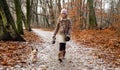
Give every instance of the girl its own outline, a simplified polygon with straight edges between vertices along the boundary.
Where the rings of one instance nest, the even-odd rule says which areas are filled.
[[[70,38],[71,26],[71,22],[69,18],[68,17],[68,13],[67,8],[66,10],[65,8],[61,10],[61,13],[59,19],[58,17],[57,25],[55,29],[54,36],[53,34],[53,39],[55,39],[56,37],[57,32],[58,33],[57,37],[58,37],[59,43],[59,51],[58,58],[61,63],[63,59],[64,59],[66,51],[66,40],[67,42]]]

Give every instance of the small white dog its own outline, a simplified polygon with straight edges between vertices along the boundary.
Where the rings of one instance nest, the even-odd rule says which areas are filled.
[[[37,61],[37,55],[38,49],[32,49],[32,51],[29,56],[28,59],[29,59],[29,63],[33,63]]]

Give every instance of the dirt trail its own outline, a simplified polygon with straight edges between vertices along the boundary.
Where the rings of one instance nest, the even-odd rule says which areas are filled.
[[[51,38],[53,33],[48,31],[44,31],[39,29],[33,29],[33,33],[34,32],[43,39],[43,43],[40,45],[34,46],[38,49],[37,56],[38,58],[36,63],[31,63],[23,65],[24,66],[16,65],[15,67],[11,67],[7,69],[10,70],[120,70],[120,68],[114,68],[110,67],[110,64],[105,64],[105,62],[101,59],[100,59],[96,56],[95,55],[98,50],[94,48],[86,48],[83,46],[77,45],[72,39],[71,41],[67,43],[66,55],[65,59],[66,58],[62,63],[59,63],[58,58],[57,56],[59,47],[58,48],[58,43],[57,41],[55,45],[51,44],[52,38]],[[1,68],[0,70],[2,70]]]
[[[66,60],[65,59],[63,63],[59,63],[58,60],[57,56],[58,52],[58,43],[57,43],[54,45],[51,44],[52,38],[51,40],[52,34],[52,32],[39,30],[35,29],[36,30],[32,30],[37,34],[42,38],[43,38],[44,42],[45,42],[46,48],[40,51],[39,50],[38,57],[39,55],[39,60],[44,63],[44,64],[47,68],[47,70],[109,70],[107,69],[112,70],[116,70],[120,68],[110,68],[110,65],[109,64],[105,64],[105,62],[101,59],[100,59],[96,56],[95,55],[98,50],[94,48],[86,48],[82,46],[78,46],[74,41],[71,41],[67,43],[67,47]],[[40,58],[41,57],[43,58]]]

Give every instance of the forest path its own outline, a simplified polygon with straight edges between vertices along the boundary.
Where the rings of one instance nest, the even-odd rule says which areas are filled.
[[[68,42],[67,41],[66,50],[66,54],[65,58],[66,58],[61,64],[58,60],[58,53],[59,51],[58,42],[57,42],[54,44],[51,43],[52,39],[53,32],[49,31],[45,31],[40,29],[33,29],[33,32],[41,38],[42,38],[43,42],[39,44],[34,44],[31,46],[35,49],[39,49],[38,50],[36,54],[37,58],[34,59],[38,60],[34,63],[33,64],[31,60],[29,60],[30,59],[32,58],[31,54],[30,56],[28,56],[28,60],[26,60],[25,61],[27,62],[23,63],[20,63],[14,66],[15,67],[11,67],[7,66],[3,67],[0,66],[0,70],[120,70],[120,68],[115,68],[111,67],[111,64],[106,64],[105,61],[97,56],[98,53],[102,53],[104,52],[99,52],[99,49],[93,48],[84,47],[83,45],[79,45],[72,40]]]
[[[114,68],[109,68],[109,63],[107,66],[105,63],[102,59],[100,59],[96,56],[95,55],[98,50],[94,48],[87,48],[83,46],[78,45],[72,40],[69,42],[67,42],[66,55],[66,59],[61,63],[59,63],[58,58],[57,54],[58,55],[59,46],[58,48],[58,43],[57,41],[55,45],[53,45],[51,44],[53,32],[40,30],[41,29],[34,29],[33,32],[34,32],[43,39],[44,43],[44,45],[45,45],[43,50],[38,51],[38,55],[39,59],[38,59],[40,64],[42,64],[43,68],[43,70],[45,69],[50,70],[105,70],[103,69],[107,70],[106,69],[114,70]]]

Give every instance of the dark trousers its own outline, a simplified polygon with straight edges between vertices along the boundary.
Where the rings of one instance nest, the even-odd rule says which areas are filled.
[[[66,50],[65,52],[66,48],[66,43],[60,43],[59,46],[59,54],[58,55],[59,59],[63,59],[65,56]]]
[[[59,51],[65,51],[66,49],[66,43],[60,43],[59,46]]]

